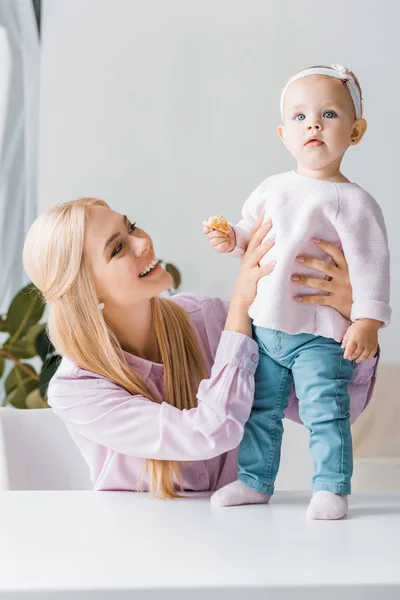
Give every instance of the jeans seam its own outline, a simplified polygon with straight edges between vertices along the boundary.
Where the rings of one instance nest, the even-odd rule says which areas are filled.
[[[343,352],[340,356],[340,361],[338,367],[336,377],[337,384],[335,397],[335,401],[337,412],[337,421],[341,438],[342,451],[341,452],[341,479],[342,479],[341,483],[344,484],[344,439],[342,427],[341,422],[341,417],[340,410],[338,402],[338,397],[340,381],[339,380],[339,372],[340,374],[343,358]]]
[[[345,448],[344,433],[343,435],[342,416],[338,402],[339,388],[341,379],[339,377],[341,370],[345,354],[341,353],[336,377],[337,385],[335,397],[335,403],[337,408],[338,418],[337,420],[342,443],[341,462],[341,471],[342,485],[350,485],[345,482],[344,468],[345,452],[346,452]],[[348,396],[348,389],[346,393]],[[345,418],[348,419],[348,417]]]
[[[278,394],[279,394],[279,402],[276,403],[276,407],[271,417],[271,421],[275,424],[272,430],[271,439],[271,448],[267,462],[265,474],[265,480],[271,482],[266,485],[273,485],[274,481],[272,481],[272,467],[274,459],[276,452],[277,445],[276,440],[276,417],[278,412],[282,405],[283,392],[285,385],[289,373],[288,368],[282,367],[282,373],[281,382]]]

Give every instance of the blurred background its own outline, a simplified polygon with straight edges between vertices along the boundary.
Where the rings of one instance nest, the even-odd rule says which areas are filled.
[[[370,126],[360,146],[347,150],[342,173],[369,191],[379,201],[386,219],[391,250],[393,322],[389,328],[381,332],[382,360],[374,400],[352,428],[358,466],[356,483],[359,487],[400,489],[400,315],[400,237],[397,232],[400,212],[397,188],[400,124],[396,114],[400,87],[398,75],[400,4],[391,0],[338,0],[329,6],[319,0],[246,0],[146,0],[0,0],[0,314],[6,315],[13,296],[28,282],[22,270],[21,252],[25,235],[32,220],[48,206],[83,196],[100,196],[152,235],[158,255],[177,266],[183,279],[179,290],[230,298],[239,262],[216,256],[201,233],[202,219],[220,212],[231,220],[238,220],[243,201],[265,177],[296,167],[275,132],[280,123],[279,98],[284,83],[295,72],[309,65],[339,63],[354,71],[363,87],[365,116]],[[290,464],[296,448],[304,448],[303,472],[310,468],[303,428],[289,426],[284,452]],[[0,395],[7,396],[3,383],[15,364],[4,365]],[[283,472],[281,486],[290,488],[292,473]]]

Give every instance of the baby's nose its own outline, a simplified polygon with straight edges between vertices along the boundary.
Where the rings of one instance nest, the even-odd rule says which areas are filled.
[[[308,125],[308,130],[310,130],[314,127],[318,130],[322,129],[321,128],[321,125],[318,123],[314,124],[316,125]]]

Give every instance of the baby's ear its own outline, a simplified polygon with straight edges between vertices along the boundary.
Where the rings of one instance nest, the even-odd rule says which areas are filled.
[[[279,137],[280,137],[283,142],[284,143],[285,143],[284,134],[284,127],[283,125],[279,125],[277,128],[277,132]]]
[[[360,142],[364,135],[367,130],[368,124],[367,126],[367,121],[363,118],[361,118],[356,120],[353,126],[352,134],[351,135],[351,139],[352,145],[356,145]]]

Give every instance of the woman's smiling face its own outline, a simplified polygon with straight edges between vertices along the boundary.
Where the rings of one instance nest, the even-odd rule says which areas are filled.
[[[172,278],[161,266],[157,261],[152,240],[148,234],[139,228],[126,217],[106,207],[94,205],[89,209],[86,227],[84,247],[84,257],[91,271],[96,291],[100,302],[104,302],[105,306],[127,307],[149,300],[169,288],[172,282]]]

